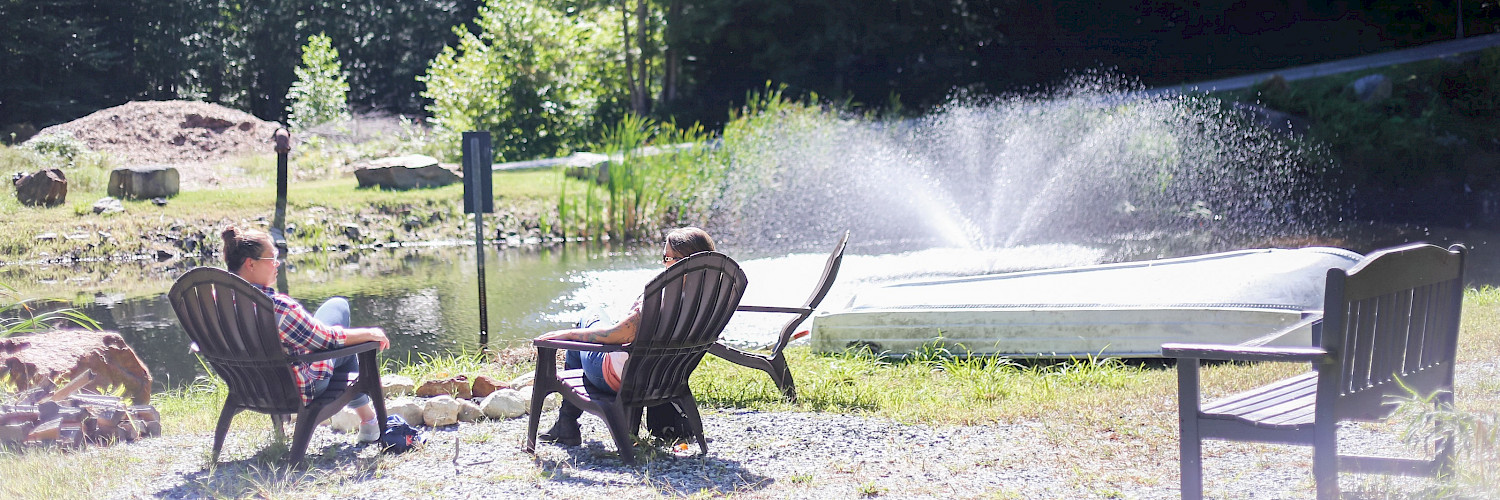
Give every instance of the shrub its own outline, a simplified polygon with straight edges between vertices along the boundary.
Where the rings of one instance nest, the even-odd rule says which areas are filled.
[[[583,143],[595,127],[593,117],[602,105],[618,93],[618,72],[611,70],[614,66],[611,40],[614,30],[603,28],[582,15],[567,15],[530,0],[489,0],[480,10],[477,35],[462,26],[454,30],[460,39],[457,46],[448,46],[430,62],[427,74],[419,78],[428,86],[423,96],[434,101],[428,108],[435,127],[452,147],[443,156],[457,157],[458,133],[474,130],[489,131],[493,134],[493,152],[498,160],[530,159],[562,153]]]
[[[293,129],[299,131],[324,123],[349,119],[348,100],[349,85],[340,65],[338,51],[332,46],[330,38],[323,34],[310,36],[302,51],[302,64],[294,70],[297,78],[287,94],[289,115],[288,122]]]

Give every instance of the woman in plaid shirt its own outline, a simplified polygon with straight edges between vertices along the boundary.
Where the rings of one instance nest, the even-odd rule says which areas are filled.
[[[350,310],[347,300],[341,297],[330,298],[311,315],[296,300],[273,289],[280,267],[278,252],[267,233],[253,229],[241,229],[231,226],[223,231],[224,257],[227,268],[269,296],[275,305],[282,347],[288,355],[294,356],[340,348],[346,345],[372,341],[379,342],[381,350],[389,347],[389,341],[382,329],[373,327],[363,328],[349,328]],[[347,374],[358,372],[358,359],[352,355],[332,360],[293,364],[293,374],[301,389],[302,402],[306,404],[325,392],[336,372],[341,380],[346,380]],[[356,412],[361,420],[358,438],[364,443],[379,440],[379,427],[369,395],[361,394],[349,403],[348,407]]]

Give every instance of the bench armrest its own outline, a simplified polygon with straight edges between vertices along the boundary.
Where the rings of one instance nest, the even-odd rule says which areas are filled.
[[[814,309],[802,307],[756,306],[752,305],[741,305],[736,308],[736,312],[750,312],[773,313],[805,314],[810,315]]]
[[[601,352],[626,351],[626,345],[616,344],[603,344],[583,342],[556,340],[544,340],[538,339],[533,341],[534,346],[540,348],[560,349],[567,350]]]
[[[1163,357],[1247,361],[1308,362],[1320,362],[1329,354],[1319,347],[1266,347],[1235,345],[1170,343],[1161,345]]]
[[[379,343],[374,341],[367,341],[331,350],[314,352],[309,354],[290,357],[295,361],[307,363],[332,359],[339,358],[360,353],[366,351],[375,350],[379,350]]]

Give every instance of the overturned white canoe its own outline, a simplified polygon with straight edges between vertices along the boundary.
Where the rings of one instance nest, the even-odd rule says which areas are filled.
[[[1161,343],[1176,342],[1237,344],[1280,330],[1321,309],[1326,272],[1331,268],[1349,269],[1362,257],[1357,253],[1335,248],[1316,247],[1299,249],[1254,249],[1180,258],[902,283],[861,290],[843,311],[821,312],[813,317],[811,342],[815,351],[836,352],[862,345],[901,356],[933,342],[957,354],[996,354],[1020,357],[1081,357],[1091,355],[1131,357],[1159,357]],[[1306,327],[1274,340],[1267,345],[1310,345],[1310,330]]]

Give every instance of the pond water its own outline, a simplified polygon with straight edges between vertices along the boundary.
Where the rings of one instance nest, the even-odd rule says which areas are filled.
[[[479,323],[476,260],[472,246],[388,248],[330,254],[293,254],[284,268],[289,293],[312,309],[332,295],[350,298],[354,324],[381,326],[391,335],[392,348],[383,354],[385,359],[406,360],[428,355],[478,350]],[[485,262],[491,347],[518,346],[541,332],[568,326],[585,306],[598,303],[618,318],[661,267],[659,246],[626,249],[570,245],[532,248],[488,248]],[[860,288],[903,280],[980,274],[1178,256],[1247,246],[1202,249],[1195,245],[1176,249],[1168,241],[1135,239],[1122,234],[1110,244],[1067,243],[1024,245],[990,250],[934,246],[921,242],[861,241],[858,233],[852,237],[843,267],[822,308],[839,309]],[[101,291],[94,302],[79,307],[108,330],[119,331],[152,371],[158,389],[182,385],[205,372],[187,349],[188,342],[164,294],[121,300]],[[830,237],[826,248],[785,253],[721,248],[737,258],[750,280],[743,304],[796,306],[806,299],[835,240]],[[1473,248],[1468,280],[1475,285],[1500,284],[1500,263],[1490,245],[1500,234],[1478,231],[1426,231],[1418,229],[1383,228],[1378,238],[1332,243],[1361,252],[1406,241],[1465,242]],[[725,341],[750,348],[771,343],[785,318],[772,314],[738,314],[724,332]],[[173,277],[195,263],[184,263]]]

